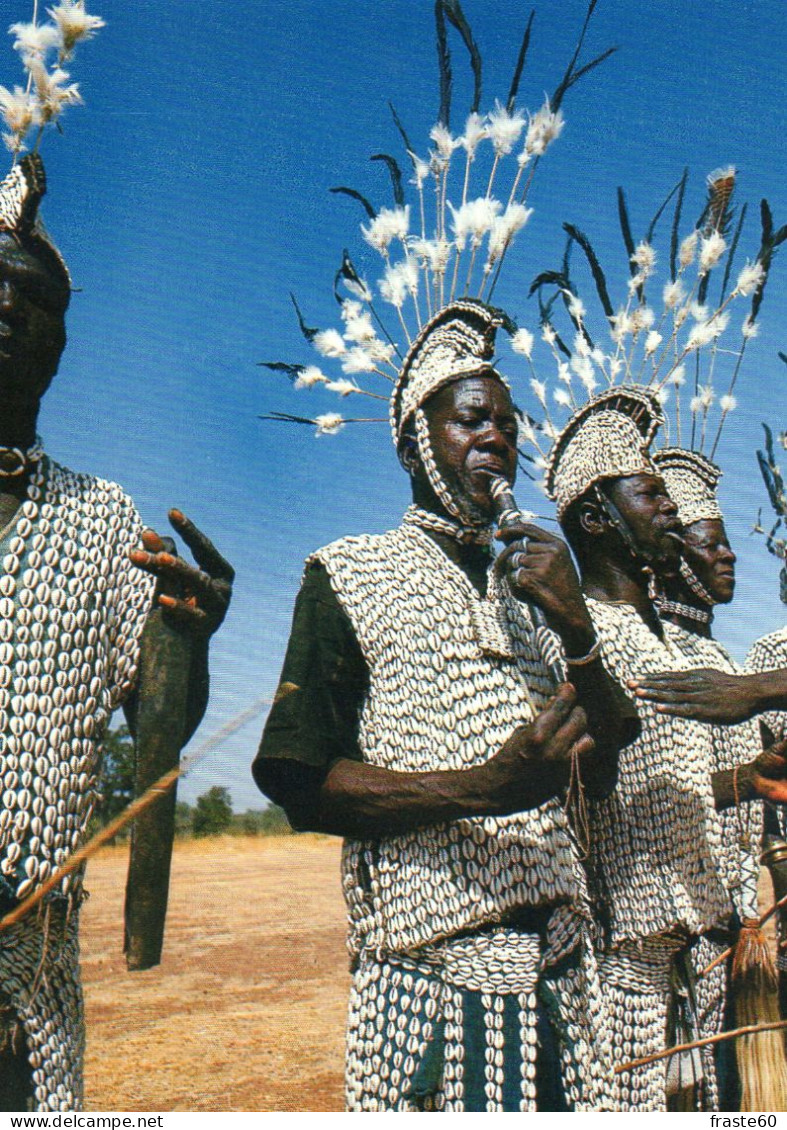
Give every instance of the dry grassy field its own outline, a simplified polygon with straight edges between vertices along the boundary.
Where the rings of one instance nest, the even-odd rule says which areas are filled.
[[[323,836],[231,837],[176,843],[165,950],[161,967],[142,973],[128,974],[121,952],[126,849],[105,849],[89,864],[87,885],[91,895],[82,912],[82,959],[87,1005],[86,1108],[95,1111],[342,1111],[343,1040],[348,983],[343,902],[339,882],[340,842]],[[764,879],[760,901],[771,904],[771,885]]]
[[[82,914],[82,960],[87,1006],[86,1108],[95,1111],[338,1111],[342,1109],[343,1034],[348,984],[343,902],[339,882],[339,841],[327,837],[295,836],[180,841],[176,845],[164,957],[160,967],[143,973],[127,973],[121,951],[126,849],[104,849],[89,864],[87,886],[91,894]]]

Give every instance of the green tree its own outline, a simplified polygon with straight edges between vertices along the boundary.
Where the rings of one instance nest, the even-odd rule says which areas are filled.
[[[218,835],[228,830],[232,824],[233,816],[231,797],[229,792],[226,788],[219,786],[213,786],[208,792],[198,797],[196,803],[193,816],[193,829],[195,836],[205,836]]]
[[[193,827],[194,809],[185,801],[177,801],[175,812],[175,833],[177,837],[187,837],[192,835],[193,831]]]
[[[91,820],[91,834],[104,826],[123,811],[133,799],[135,765],[134,744],[127,726],[123,725],[114,730],[107,731],[102,742],[102,764],[99,776],[98,791],[103,798],[97,807]],[[127,836],[130,830],[127,826],[119,835]]]
[[[234,815],[233,820],[233,830],[239,834],[260,836],[269,835],[286,835],[292,833],[292,829],[282,808],[273,804],[262,810],[247,809],[245,813]]]

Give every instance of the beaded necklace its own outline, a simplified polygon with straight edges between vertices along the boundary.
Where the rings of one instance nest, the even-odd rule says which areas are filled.
[[[668,612],[703,624],[710,624],[713,619],[713,613],[709,610],[702,610],[686,604],[676,601],[662,599],[656,603],[661,616]]]
[[[403,516],[403,523],[413,525],[442,534],[462,544],[475,544],[485,546],[491,545],[493,538],[493,533],[491,529],[469,528],[426,510],[412,503],[406,510]]]

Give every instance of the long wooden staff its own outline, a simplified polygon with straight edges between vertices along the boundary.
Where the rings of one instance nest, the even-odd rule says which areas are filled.
[[[720,1033],[716,1035],[677,1045],[665,1050],[629,1062],[615,1068],[613,1073],[617,1074],[656,1062],[677,1053],[715,1044],[731,1039],[767,1031],[781,1029],[787,1027],[787,1020],[749,1025]]]
[[[259,714],[268,703],[268,695],[258,699],[248,708],[229,721],[195,750],[192,755],[157,779],[143,794],[134,800],[116,817],[85,844],[70,856],[68,860],[14,909],[0,919],[0,932],[16,924],[28,913],[67,875],[74,871],[175,784],[179,777],[207,754],[215,749]]]

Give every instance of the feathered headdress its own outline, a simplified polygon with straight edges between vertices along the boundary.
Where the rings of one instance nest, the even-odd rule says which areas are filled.
[[[66,106],[82,102],[77,83],[70,82],[70,76],[63,68],[72,58],[76,45],[83,39],[91,38],[104,23],[101,18],[86,13],[83,0],[60,0],[54,7],[47,9],[50,20],[38,23],[35,13],[31,23],[15,23],[8,29],[26,75],[25,86],[16,85],[12,90],[0,84],[0,115],[6,128],[2,138],[13,155],[11,172],[0,184],[0,230],[8,231],[29,244],[61,273],[70,287],[70,278],[62,257],[38,218],[38,206],[46,190],[46,179],[38,150],[44,131],[48,125],[60,126],[60,118]],[[32,153],[20,159],[32,132],[35,136]]]
[[[658,209],[643,239],[635,243],[624,193],[619,189],[618,205],[621,230],[630,266],[624,300],[614,303],[607,276],[588,237],[571,223],[563,225],[569,237],[560,269],[539,273],[530,290],[538,296],[543,338],[552,352],[557,375],[552,382],[531,380],[531,389],[536,406],[524,431],[524,441],[535,451],[535,461],[548,469],[547,490],[555,498],[566,444],[560,441],[566,415],[580,420],[601,390],[633,385],[665,408],[665,441],[700,454],[707,444],[713,459],[725,420],[736,405],[734,394],[748,340],[756,334],[758,315],[774,251],[787,236],[787,227],[775,232],[767,201],[761,204],[762,234],[757,255],[732,274],[746,211],[744,206],[736,219],[732,203],[735,173],[730,167],[709,176],[706,204],[697,223],[685,235],[680,232],[687,178],[686,173]],[[599,309],[594,311],[584,302],[572,273],[571,255],[576,247],[582,252],[588,267]],[[672,203],[672,221],[665,251],[656,251],[657,224]],[[751,304],[736,333],[729,323],[738,299],[751,297]],[[562,512],[571,500],[564,490],[558,504]],[[658,281],[660,260],[664,265],[662,281]],[[593,449],[603,450],[596,435]],[[658,287],[659,302],[650,298]],[[558,323],[564,318],[568,331]]]
[[[516,237],[529,219],[528,194],[541,159],[563,128],[562,104],[569,88],[611,54],[611,48],[582,66],[579,58],[596,0],[591,0],[575,52],[554,93],[535,113],[517,108],[519,86],[531,36],[532,14],[525,30],[508,95],[485,114],[480,112],[482,58],[458,0],[438,0],[436,7],[437,38],[440,69],[440,112],[430,135],[430,147],[423,155],[413,146],[395,110],[394,121],[412,171],[409,200],[399,162],[391,154],[379,153],[371,158],[385,163],[391,177],[394,206],[377,208],[354,189],[343,185],[331,190],[359,201],[367,216],[360,229],[364,241],[381,255],[383,271],[375,289],[359,274],[347,250],[335,277],[334,292],[340,308],[342,326],[326,329],[310,328],[293,297],[302,333],[323,360],[317,365],[263,361],[264,366],[289,378],[296,388],[321,388],[342,398],[362,396],[389,401],[390,392],[376,378],[394,385],[389,416],[396,443],[400,439],[404,422],[438,385],[484,367],[491,371],[495,329],[503,325],[512,335],[514,348],[528,354],[533,338],[490,304],[501,268]],[[447,25],[456,29],[470,56],[475,91],[462,133],[453,134],[450,125],[452,74]],[[348,417],[332,411],[300,416],[274,412],[261,418],[314,425],[318,434],[334,434],[347,424],[379,421],[382,417]]]
[[[753,532],[765,535],[767,550],[782,562],[781,581],[781,600],[787,604],[787,540],[781,531],[787,526],[787,491],[782,470],[777,458],[773,432],[767,424],[763,423],[765,438],[765,450],[757,450],[757,458],[759,467],[776,520],[768,531],[762,524],[762,511],[758,513]],[[778,443],[787,451],[787,435],[783,432],[778,435]],[[787,355],[779,353],[780,359],[787,365]]]

